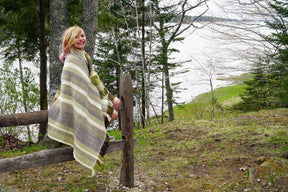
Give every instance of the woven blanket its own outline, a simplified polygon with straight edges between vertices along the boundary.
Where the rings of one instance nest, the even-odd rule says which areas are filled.
[[[102,146],[106,138],[107,132],[105,128],[103,116],[101,99],[97,87],[92,84],[89,77],[89,73],[86,61],[77,54],[71,53],[66,57],[61,78],[61,85],[53,100],[48,112],[48,135],[50,138],[73,147],[73,153],[75,160],[92,170],[92,176],[97,171],[102,162],[100,152]]]

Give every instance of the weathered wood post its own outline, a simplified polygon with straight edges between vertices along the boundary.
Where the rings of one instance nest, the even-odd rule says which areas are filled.
[[[133,107],[132,80],[130,75],[127,75],[123,74],[120,78],[120,97],[122,105],[120,109],[121,117],[121,125],[122,139],[124,140],[125,146],[125,147],[122,152],[122,164],[120,176],[120,183],[124,186],[131,188],[134,186],[134,157],[133,126],[134,128],[133,121]]]

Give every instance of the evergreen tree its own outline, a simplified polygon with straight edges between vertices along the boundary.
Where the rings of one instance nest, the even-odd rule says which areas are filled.
[[[149,91],[153,89],[154,85],[151,85],[149,78],[154,71],[159,68],[158,66],[152,67],[152,64],[156,64],[156,62],[152,62],[152,51],[148,54],[146,47],[149,42],[151,46],[157,42],[154,38],[154,34],[150,34],[152,30],[147,29],[150,22],[149,19],[149,4],[145,5],[145,0],[131,1],[115,1],[108,0],[100,2],[99,15],[99,28],[102,33],[99,33],[98,44],[98,50],[96,53],[99,59],[97,66],[104,69],[103,71],[108,70],[110,65],[110,71],[116,71],[116,80],[118,77],[119,73],[130,73],[134,81],[133,82],[135,100],[137,104],[135,108],[137,110],[138,118],[138,122],[141,122],[142,129],[146,126],[146,113],[149,117]],[[104,75],[109,74],[111,80],[114,81],[110,73],[104,73]],[[148,71],[148,62],[151,70]],[[107,61],[107,65],[103,63],[103,61]],[[108,52],[110,56],[107,55]],[[100,70],[99,73],[101,75]]]
[[[12,65],[10,61],[6,61],[6,63],[1,67],[0,72],[0,114],[3,115],[29,111],[32,110],[37,110],[38,103],[39,99],[38,100],[39,92],[38,87],[34,77],[35,74],[32,74],[31,69],[27,67],[16,67]],[[12,128],[6,128],[0,131],[2,133],[8,133],[17,136],[22,133],[21,128],[14,127]],[[31,131],[29,126],[25,126],[27,127],[27,140],[31,141],[34,135]]]
[[[4,0],[0,0],[0,18],[1,22],[0,29],[0,44],[4,51],[2,51],[3,56],[9,60],[15,60],[18,56],[18,50],[19,50],[23,59],[30,61],[34,59],[39,47],[38,45],[39,29],[38,4],[38,0],[33,0],[29,1],[21,0],[14,1]]]
[[[14,103],[17,107],[17,111],[27,112],[33,110],[35,110],[35,106],[38,108],[35,104],[31,105],[28,103],[35,102],[39,103],[39,98],[36,99],[27,93],[32,93],[32,90],[28,90],[36,82],[30,82],[31,86],[26,83],[27,77],[33,80],[35,80],[29,76],[32,75],[27,73],[27,69],[23,66],[25,61],[36,61],[38,57],[36,57],[39,47],[39,40],[38,40],[40,32],[39,25],[39,0],[28,1],[20,0],[14,1],[0,0],[0,18],[1,22],[0,29],[0,44],[3,50],[2,55],[7,63],[11,64],[11,69],[19,72],[17,77],[20,78],[14,80],[19,82],[15,84],[16,87],[7,86],[12,89],[21,90],[18,95],[20,99],[21,103]],[[28,140],[31,141],[31,135],[30,130],[28,125],[27,127]],[[18,66],[14,67],[14,62],[18,62]],[[30,66],[29,71],[33,68],[36,66]],[[10,97],[5,97],[8,99]],[[24,111],[22,111],[23,107]]]
[[[119,42],[115,43],[114,34],[110,33],[99,33],[98,36],[96,56],[94,64],[95,70],[98,72],[101,79],[109,91],[114,95],[118,95],[119,85],[119,81],[118,83],[120,72],[120,68],[122,64],[121,70],[123,70],[123,65],[128,65],[127,57],[130,50],[129,42],[125,38],[125,34],[122,40],[122,34],[118,34]]]
[[[153,24],[157,34],[157,38],[159,38],[158,53],[158,59],[159,63],[162,67],[163,75],[164,79],[166,95],[166,100],[168,107],[168,121],[173,121],[174,119],[173,102],[174,104],[173,88],[170,82],[171,71],[177,68],[178,66],[170,62],[169,55],[176,49],[170,49],[171,44],[176,41],[180,41],[184,39],[181,36],[182,33],[187,30],[191,27],[194,27],[193,23],[199,17],[204,14],[209,9],[199,9],[199,16],[196,17],[184,26],[185,17],[187,16],[189,12],[202,7],[206,5],[206,0],[195,2],[189,2],[188,0],[180,1],[174,1],[166,2],[159,0],[152,0],[152,9],[155,16]],[[177,18],[177,22],[171,22],[176,18]]]
[[[106,86],[112,94],[118,95],[119,85],[119,78],[121,73],[130,73],[134,79],[138,79],[139,67],[139,63],[141,63],[140,56],[138,50],[140,42],[137,41],[137,24],[135,10],[133,6],[133,1],[114,1],[108,0],[99,3],[99,31],[97,39],[95,63],[96,70]],[[136,82],[139,84],[140,80]]]
[[[274,48],[271,52],[267,54],[267,59],[263,62],[259,62],[252,72],[253,76],[252,80],[246,82],[247,86],[247,92],[242,96],[243,102],[241,103],[242,109],[251,110],[257,110],[265,108],[288,107],[288,96],[287,98],[288,90],[288,32],[287,24],[288,14],[288,1],[284,1],[272,0],[269,4],[270,7],[277,16],[273,16],[272,19],[266,22],[267,26],[273,31],[269,35],[265,36],[266,41],[270,43]]]
[[[260,61],[255,64],[255,66],[251,71],[251,73],[253,77],[252,79],[245,82],[247,86],[245,93],[241,95],[243,102],[242,102],[236,107],[245,111],[258,110],[268,107],[270,105],[272,97],[271,92],[271,84],[269,64],[268,65],[266,60],[262,62]]]
[[[269,56],[275,60],[271,67],[271,75],[273,90],[277,99],[277,102],[272,104],[278,107],[288,107],[288,96],[287,98],[288,90],[288,30],[287,26],[288,12],[288,1],[283,1],[273,0],[270,4],[269,2],[270,7],[276,12],[280,19],[277,19],[272,22],[267,22],[268,27],[274,31],[267,39],[273,44],[276,45],[276,49],[275,53]]]

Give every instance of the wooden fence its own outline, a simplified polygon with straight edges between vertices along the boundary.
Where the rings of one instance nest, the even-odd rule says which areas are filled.
[[[132,80],[130,75],[121,75],[120,80],[120,95],[121,105],[120,109],[121,117],[121,124],[122,140],[118,140],[110,142],[109,148],[107,150],[107,154],[118,150],[122,150],[122,165],[120,175],[120,182],[123,186],[130,187],[130,188],[134,186],[134,146],[138,142],[133,137],[133,109],[132,86]],[[51,164],[74,160],[73,153],[73,149],[70,147],[64,147],[66,148],[49,149],[41,151],[26,155],[10,158],[4,159],[0,159],[0,173],[43,166]],[[39,123],[46,123],[48,118],[48,110],[43,110],[41,111],[26,113],[22,113],[0,116],[0,128],[5,127],[24,125]]]

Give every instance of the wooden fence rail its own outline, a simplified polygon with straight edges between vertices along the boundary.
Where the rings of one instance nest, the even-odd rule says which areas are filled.
[[[39,123],[43,123],[47,122],[48,112],[47,110],[42,110],[40,111],[24,113],[19,113],[8,115],[0,116],[0,126],[1,128],[4,127],[16,126],[34,124]]]
[[[118,140],[110,142],[109,148],[107,150],[107,154],[118,150],[122,150],[122,165],[120,175],[120,183],[125,186],[130,188],[134,186],[134,147],[137,143],[136,139],[133,138],[133,110],[132,87],[132,80],[130,75],[121,75],[120,80],[120,90],[121,108],[120,106],[122,140]],[[5,159],[0,159],[0,173],[11,171],[19,170],[23,169],[34,168],[51,164],[74,160],[72,147],[64,147],[66,148],[49,149],[41,151],[26,155]],[[34,112],[22,113],[0,116],[0,127],[8,127],[13,126],[26,125],[38,123],[43,123],[47,122],[48,116],[48,112],[49,111],[45,110]]]

